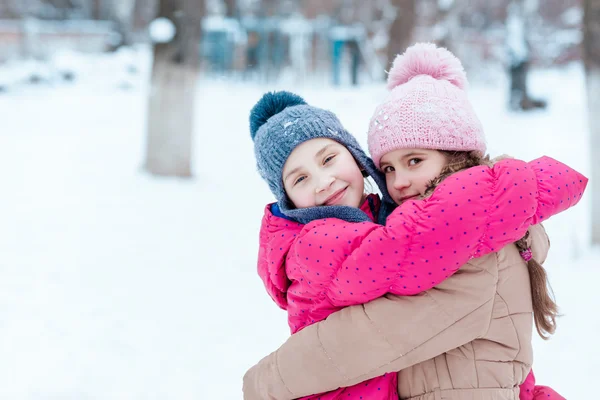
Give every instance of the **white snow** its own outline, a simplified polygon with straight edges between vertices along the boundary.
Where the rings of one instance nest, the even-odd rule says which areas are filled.
[[[566,25],[575,27],[582,23],[583,19],[583,9],[576,7],[571,7],[566,10],[561,16],[561,21]]]
[[[445,11],[449,10],[454,4],[454,0],[439,0],[437,1],[438,7],[439,9]]]
[[[152,41],[156,43],[167,43],[171,41],[175,36],[176,32],[176,28],[173,22],[167,18],[164,17],[160,17],[153,20],[149,25],[149,34]]]
[[[200,81],[197,88],[194,180],[155,178],[142,172],[149,61],[147,50],[136,61],[141,71],[130,91],[121,90],[113,78],[125,67],[110,56],[80,58],[75,83],[37,86],[12,85],[7,93],[0,93],[0,108],[3,112],[0,154],[2,184],[0,249],[0,398],[14,400],[61,399],[240,399],[242,377],[247,368],[278,347],[289,336],[285,312],[274,306],[256,273],[257,235],[263,208],[273,197],[256,171],[248,125],[248,112],[264,91],[283,88],[301,93],[310,103],[333,110],[364,145],[369,115],[386,94],[383,83],[355,88],[267,86],[218,81]],[[553,244],[546,266],[564,317],[560,319],[558,332],[548,343],[536,338],[534,370],[539,383],[550,385],[569,399],[589,398],[600,370],[595,344],[600,326],[596,285],[600,278],[600,251],[590,247],[590,200],[587,194],[577,207],[551,219],[546,225]],[[562,70],[533,71],[531,91],[550,100],[547,111],[511,115],[506,109],[506,78],[500,75],[494,85],[471,84],[470,97],[486,129],[491,154],[507,153],[528,160],[545,154],[556,158],[587,174],[591,171],[586,117],[582,66],[576,65]]]

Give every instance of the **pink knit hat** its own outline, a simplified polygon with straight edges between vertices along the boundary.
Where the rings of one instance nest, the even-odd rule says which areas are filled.
[[[418,43],[408,48],[405,53],[396,57],[388,77],[388,88],[391,92],[387,99],[377,107],[369,125],[368,138],[369,151],[378,169],[381,157],[391,151],[403,148],[422,148],[440,150],[477,151],[483,156],[486,150],[483,128],[466,95],[467,79],[461,62],[449,51],[429,43]]]

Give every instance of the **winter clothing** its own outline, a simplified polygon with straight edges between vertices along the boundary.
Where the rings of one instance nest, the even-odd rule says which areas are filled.
[[[552,389],[546,386],[535,385],[535,377],[532,370],[527,377],[525,381],[520,387],[520,393],[519,400],[567,400]]]
[[[528,227],[577,203],[587,183],[587,179],[555,160],[545,157],[530,163],[509,159],[498,162],[493,168],[482,166],[460,172],[442,182],[428,199],[420,201],[406,201],[389,216],[385,227],[366,222],[354,224],[334,219],[318,220],[303,226],[274,216],[267,207],[261,228],[258,271],[270,295],[281,308],[287,309],[290,327],[294,333],[344,307],[368,302],[385,294],[412,295],[425,291],[440,283],[471,258],[490,253],[522,237]],[[396,374],[388,374],[362,384],[317,396],[322,399],[334,399],[354,395],[372,399],[386,399],[395,397]],[[292,398],[316,392],[295,387]],[[524,381],[528,368],[520,378]],[[469,214],[457,214],[461,210]]]
[[[421,43],[408,48],[404,54],[397,56],[388,77],[388,87],[391,91],[389,97],[377,107],[369,125],[368,136],[369,151],[375,164],[379,168],[381,157],[388,152],[402,148],[420,148],[440,150],[476,151],[483,156],[486,150],[485,139],[482,126],[466,95],[467,79],[461,63],[454,55],[447,50],[434,45]]]
[[[433,288],[417,296],[397,296],[389,294],[365,304],[348,307],[330,315],[326,320],[312,325],[291,336],[278,350],[263,359],[244,375],[244,400],[291,400],[310,393],[317,393],[355,385],[385,373],[398,371],[399,399],[426,400],[519,400],[519,383],[524,381],[532,362],[531,337],[532,333],[531,294],[527,268],[514,245],[509,245],[497,252],[468,262],[457,272]],[[549,243],[542,226],[530,227],[533,252],[538,261],[544,261]]]
[[[280,92],[266,93],[250,112],[250,125],[251,135],[254,141],[256,161],[259,172],[268,185],[278,201],[279,208],[283,214],[301,223],[306,223],[316,219],[335,217],[351,222],[369,221],[368,216],[355,207],[341,206],[323,206],[300,209],[296,209],[285,193],[282,177],[283,168],[287,159],[296,146],[306,141],[317,138],[327,138],[337,141],[347,148],[361,167],[370,175],[382,191],[385,203],[393,203],[385,188],[385,178],[375,167],[372,161],[364,152],[354,137],[346,131],[336,116],[332,112],[307,105],[302,98],[289,92]]]

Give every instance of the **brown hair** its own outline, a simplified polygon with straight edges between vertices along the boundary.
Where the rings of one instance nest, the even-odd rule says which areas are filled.
[[[531,258],[527,263],[530,279],[534,318],[535,323],[538,333],[542,339],[547,340],[556,330],[556,317],[559,316],[557,304],[555,302],[553,292],[547,277],[546,271],[535,259]],[[493,165],[494,161],[490,160],[489,156],[482,157],[476,152],[452,151],[439,151],[446,156],[448,163],[442,170],[439,176],[430,182],[423,197],[429,196],[437,186],[446,178],[455,173],[465,169],[480,165]],[[515,242],[515,244],[520,252],[531,250],[526,242],[530,232],[527,232],[524,237]]]
[[[534,258],[530,258],[527,262],[529,272],[535,323],[538,333],[542,339],[547,340],[556,330],[556,317],[560,316],[558,312],[558,307],[554,299],[554,295],[545,270]],[[522,252],[530,250],[526,240],[530,233],[528,231],[526,235],[515,243],[520,252]]]
[[[441,182],[449,176],[462,170],[481,165],[493,165],[488,156],[482,157],[476,152],[454,151],[437,150],[446,157],[447,163],[440,173],[440,175],[428,183],[427,189],[421,198],[427,198]]]

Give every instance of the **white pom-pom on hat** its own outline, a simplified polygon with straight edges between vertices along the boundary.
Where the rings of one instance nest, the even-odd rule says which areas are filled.
[[[468,85],[465,71],[459,59],[446,49],[438,47],[432,43],[418,43],[406,49],[403,54],[396,57],[388,76],[387,85],[388,89],[391,90],[398,86],[408,82],[413,78],[420,75],[428,75],[438,80],[445,80],[461,89],[466,89]]]

